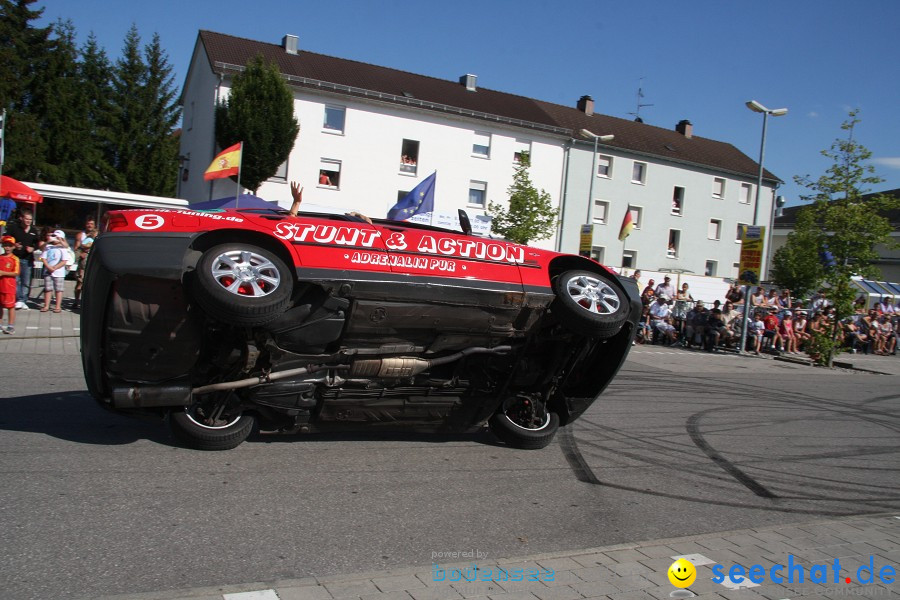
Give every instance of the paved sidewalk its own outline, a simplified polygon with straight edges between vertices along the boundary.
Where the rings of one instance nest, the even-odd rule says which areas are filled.
[[[29,310],[16,310],[15,334],[0,334],[0,353],[68,355],[80,355],[80,313],[72,311],[75,281],[66,280],[61,313],[54,313],[52,306],[48,312],[40,312],[43,297],[42,288],[38,287],[39,280],[35,280],[29,304]],[[4,326],[7,320],[4,310],[3,320]]]
[[[435,558],[432,565],[356,574],[106,597],[110,600],[580,600],[657,600],[692,597],[714,600],[824,598],[891,598],[900,596],[900,513],[813,521],[790,526],[742,530],[508,559],[446,560]],[[677,589],[668,581],[667,570],[678,557],[688,558],[697,569],[696,581],[685,590]],[[713,582],[714,572],[722,572],[722,583]],[[744,568],[745,578],[738,577],[735,564]],[[478,552],[477,548],[463,548],[459,553]],[[733,571],[739,583],[732,582],[729,573]]]

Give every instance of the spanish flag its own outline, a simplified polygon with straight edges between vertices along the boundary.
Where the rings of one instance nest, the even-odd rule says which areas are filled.
[[[217,155],[204,173],[204,180],[209,180],[234,176],[239,174],[241,162],[242,146],[242,141],[228,148],[227,148]]]
[[[619,241],[623,241],[629,236],[631,232],[634,227],[634,223],[632,217],[630,207],[628,207],[621,227],[620,232],[618,237]]]

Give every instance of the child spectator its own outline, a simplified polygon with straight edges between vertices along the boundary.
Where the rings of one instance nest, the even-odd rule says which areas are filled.
[[[7,308],[7,323],[5,327],[0,324],[3,333],[14,334],[16,297],[18,278],[20,271],[19,259],[13,254],[17,242],[13,236],[3,236],[0,240],[4,254],[0,257],[0,323],[2,322],[2,309]]]
[[[797,350],[797,344],[794,332],[794,326],[791,311],[785,310],[783,313],[782,319],[779,324],[779,333],[784,341],[784,352],[790,354],[795,354]]]
[[[807,330],[807,316],[805,311],[797,311],[796,317],[794,320],[794,334],[796,339],[797,349],[798,351],[806,345],[806,343],[811,337]]]
[[[760,352],[761,344],[765,329],[761,314],[757,312],[748,324],[748,338],[753,346],[754,348],[754,353],[758,355]]]
[[[764,334],[764,338],[772,340],[772,348],[775,352],[779,352],[782,346],[782,338],[778,330],[779,326],[779,321],[776,315],[771,312],[764,317],[763,321],[765,329]]]
[[[60,313],[61,309],[65,278],[67,270],[65,249],[67,249],[64,232],[59,229],[47,234],[45,247],[41,259],[44,269],[44,304],[40,312],[48,312],[50,306],[51,294],[55,294],[56,305],[53,312]]]

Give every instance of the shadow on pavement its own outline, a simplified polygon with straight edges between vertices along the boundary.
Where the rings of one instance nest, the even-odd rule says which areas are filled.
[[[0,431],[17,431],[44,434],[61,440],[90,445],[123,445],[145,440],[168,446],[185,447],[171,433],[164,420],[150,417],[142,419],[105,411],[85,392],[65,392],[13,397],[0,400]],[[422,433],[398,430],[388,431],[378,431],[297,433],[286,434],[267,432],[253,434],[245,443],[294,443],[395,441],[427,443],[473,442],[486,445],[503,446],[500,442],[486,430],[467,434],[443,433]]]

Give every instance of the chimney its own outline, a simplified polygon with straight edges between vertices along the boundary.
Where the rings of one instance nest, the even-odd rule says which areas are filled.
[[[460,77],[459,82],[464,85],[468,91],[476,91],[477,87],[476,86],[477,79],[477,75],[471,74],[467,74]]]
[[[298,36],[288,34],[283,37],[282,45],[286,53],[293,55],[298,55]]]
[[[686,138],[690,139],[692,136],[692,131],[693,127],[690,121],[685,119],[680,121],[676,126],[676,131],[681,134]]]
[[[591,96],[585,95],[578,100],[577,105],[577,109],[583,112],[588,116],[592,116],[594,113],[594,102]]]

